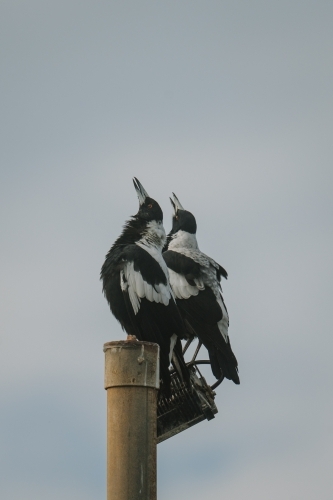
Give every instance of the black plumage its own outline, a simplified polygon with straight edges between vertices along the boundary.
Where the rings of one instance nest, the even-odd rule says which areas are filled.
[[[134,185],[138,195],[140,205],[138,213],[126,222],[122,233],[112,246],[107,255],[101,270],[101,278],[103,282],[103,291],[113,314],[127,333],[135,336],[140,340],[158,343],[160,347],[160,373],[164,392],[169,393],[170,389],[170,377],[169,366],[171,361],[182,379],[189,383],[189,373],[183,358],[180,339],[186,335],[183,321],[176,304],[169,283],[167,267],[162,257],[162,250],[166,240],[165,231],[163,225],[163,214],[159,205],[154,199],[150,198],[139,181],[135,177]]]
[[[227,278],[227,273],[225,269],[212,259],[200,251],[197,243],[196,234],[197,227],[195,217],[183,208],[177,197],[173,195],[175,200],[171,200],[174,210],[172,229],[167,238],[167,242],[163,256],[168,266],[171,286],[176,298],[176,302],[184,320],[188,334],[199,338],[207,349],[209,354],[213,374],[217,378],[225,377],[239,384],[238,365],[236,358],[231,348],[230,341],[228,334],[229,320],[227,309],[223,299],[221,285],[221,277]]]

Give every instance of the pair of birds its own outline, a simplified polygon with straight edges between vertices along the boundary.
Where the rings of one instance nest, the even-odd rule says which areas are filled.
[[[127,334],[136,336],[139,340],[157,343],[160,347],[160,366],[161,388],[166,395],[170,395],[170,374],[169,367],[171,363],[185,383],[190,384],[190,375],[183,357],[181,339],[197,337],[208,350],[213,374],[218,379],[225,377],[239,385],[238,367],[236,358],[232,351],[228,334],[229,318],[222,294],[220,282],[222,277],[227,278],[227,273],[224,268],[199,250],[196,238],[196,221],[194,215],[184,209],[175,195],[170,199],[174,210],[172,229],[167,237],[163,225],[163,213],[158,203],[149,196],[138,179],[134,177],[133,182],[139,201],[139,212],[126,222],[122,233],[109,250],[101,270],[101,279],[103,283],[103,290],[112,312]]]

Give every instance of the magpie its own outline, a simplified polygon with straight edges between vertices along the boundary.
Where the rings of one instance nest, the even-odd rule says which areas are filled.
[[[228,275],[225,269],[212,259],[200,251],[196,237],[197,226],[195,217],[189,211],[185,210],[173,192],[173,200],[169,198],[174,209],[172,229],[168,235],[166,244],[164,248],[163,257],[169,270],[170,284],[174,293],[178,307],[184,320],[189,337],[197,337],[208,350],[213,374],[217,379],[226,378],[232,380],[235,384],[239,384],[238,365],[236,358],[231,348],[228,332],[229,318],[227,310],[222,294],[221,277],[227,279]]]
[[[176,304],[174,296],[169,283],[168,270],[162,255],[162,250],[166,241],[166,234],[163,225],[163,213],[158,203],[150,197],[138,179],[134,177],[133,182],[139,201],[139,211],[125,223],[122,233],[116,240],[107,254],[100,275],[103,285],[103,291],[112,312],[128,335],[135,335],[139,340],[157,343],[160,347],[160,372],[162,392],[166,395],[170,395],[170,375],[169,366],[171,362],[178,373],[182,381],[190,384],[190,374],[186,366],[182,353],[182,348],[180,339],[186,336],[185,326]]]

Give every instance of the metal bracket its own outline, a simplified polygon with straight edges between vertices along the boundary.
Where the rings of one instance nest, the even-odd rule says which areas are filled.
[[[159,443],[177,434],[202,421],[213,419],[218,411],[214,401],[216,393],[213,390],[221,384],[223,377],[218,380],[211,386],[208,385],[199,368],[199,365],[211,364],[209,360],[198,360],[197,356],[203,344],[199,341],[194,353],[190,361],[186,363],[189,368],[191,376],[191,390],[181,382],[176,371],[171,369],[171,397],[167,398],[161,394],[159,398],[157,410],[157,442]],[[188,340],[183,349],[184,355],[193,341],[193,339]]]

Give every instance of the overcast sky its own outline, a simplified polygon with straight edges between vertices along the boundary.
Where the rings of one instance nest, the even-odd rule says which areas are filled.
[[[226,381],[219,387],[216,402],[220,412],[213,421],[202,423],[158,446],[158,500],[213,500],[226,498],[234,500],[332,500],[333,419],[332,388],[332,269],[333,239],[332,222],[333,2],[319,1],[228,1],[0,0],[1,93],[0,132],[1,179],[1,246],[0,435],[0,494],[4,500],[93,500],[105,498],[106,439],[103,342],[125,338],[100,291],[99,272],[105,255],[127,218],[139,209],[131,178],[135,175],[163,208],[165,229],[171,229],[171,208],[168,198],[172,191],[197,218],[199,247],[226,268],[230,276],[223,289],[230,316],[230,338],[239,363],[241,386]]]

